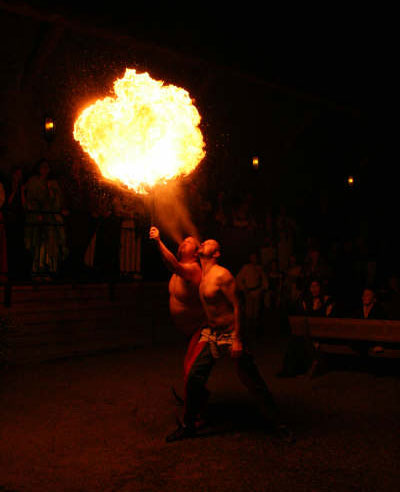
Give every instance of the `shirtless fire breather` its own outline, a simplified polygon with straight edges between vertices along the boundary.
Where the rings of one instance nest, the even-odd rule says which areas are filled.
[[[190,360],[186,366],[185,397],[185,405],[183,423],[166,438],[168,442],[180,440],[196,436],[196,418],[200,411],[203,404],[206,391],[205,387],[212,368],[219,357],[229,353],[234,361],[237,374],[240,380],[254,397],[268,427],[279,437],[289,442],[295,441],[293,435],[286,425],[280,423],[277,408],[272,396],[251,355],[244,342],[240,322],[240,310],[235,279],[229,271],[217,263],[220,256],[220,246],[217,241],[210,239],[202,243],[198,251],[202,273],[199,289],[200,298],[206,315],[206,325],[202,328],[196,345],[192,347]]]
[[[235,279],[227,269],[219,265],[220,247],[218,242],[211,239],[204,242],[199,246],[195,239],[190,237],[181,243],[178,252],[179,262],[160,240],[158,228],[152,227],[150,231],[150,237],[156,240],[162,256],[167,265],[174,273],[170,281],[170,308],[172,316],[187,334],[192,336],[185,359],[185,401],[183,422],[165,439],[169,442],[195,437],[197,432],[197,422],[208,396],[208,391],[205,387],[212,368],[219,357],[229,353],[235,362],[236,371],[240,380],[255,398],[268,426],[281,437],[290,442],[294,440],[292,432],[284,425],[279,423],[277,406],[249,351],[244,344],[240,322],[240,310]],[[189,326],[190,322],[195,323],[191,331]],[[197,262],[197,253],[200,259],[201,267]],[[199,298],[195,295],[198,288]],[[182,291],[179,286],[184,286]]]

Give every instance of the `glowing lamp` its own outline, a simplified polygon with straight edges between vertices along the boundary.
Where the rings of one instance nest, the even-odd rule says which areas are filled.
[[[55,132],[55,125],[54,120],[50,117],[46,116],[44,120],[44,135],[47,140],[52,140],[54,136]]]
[[[253,169],[257,170],[259,167],[259,158],[256,156],[254,156],[252,160],[253,168]]]
[[[354,186],[355,181],[353,176],[349,176],[347,179],[347,182],[350,187]]]

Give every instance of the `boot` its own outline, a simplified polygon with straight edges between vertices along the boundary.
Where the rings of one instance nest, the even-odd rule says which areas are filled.
[[[188,426],[183,424],[179,421],[178,420],[178,425],[176,429],[166,437],[166,442],[170,443],[171,442],[179,441],[185,439],[192,438],[196,437],[196,428],[193,426]]]

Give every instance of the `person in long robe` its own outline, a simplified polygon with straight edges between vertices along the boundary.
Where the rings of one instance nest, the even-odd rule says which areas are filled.
[[[138,207],[132,198],[127,195],[117,196],[114,199],[114,207],[116,215],[121,219],[120,244],[120,257],[119,264],[121,277],[127,279],[137,278],[140,274],[141,266],[140,257],[141,259],[141,238],[140,229],[138,226]]]
[[[250,261],[243,266],[236,277],[238,288],[244,295],[245,314],[247,329],[250,331],[260,331],[261,317],[261,311],[263,298],[263,294],[268,288],[268,281],[261,264],[260,264],[256,253],[252,253],[249,258]]]
[[[43,159],[36,166],[37,171],[27,182],[25,188],[25,206],[26,212],[25,235],[25,246],[31,255],[32,266],[31,267],[32,277],[36,278],[47,279],[49,270],[48,266],[46,262],[48,243],[48,237],[47,230],[51,199],[48,186],[48,177],[50,170],[47,160]]]
[[[66,244],[66,238],[64,216],[68,211],[63,207],[63,196],[61,188],[56,180],[49,180],[48,185],[50,198],[49,209],[47,233],[47,253],[45,261],[49,271],[52,275],[58,273],[60,266],[67,256],[68,252]]]

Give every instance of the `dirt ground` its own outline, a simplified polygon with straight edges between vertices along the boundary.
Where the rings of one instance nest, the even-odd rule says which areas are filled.
[[[258,343],[255,351],[256,359],[276,398],[285,419],[295,431],[298,440],[293,445],[282,442],[264,432],[252,401],[236,378],[229,359],[219,361],[208,384],[212,394],[209,411],[212,424],[200,438],[169,444],[165,443],[165,436],[174,429],[177,410],[170,390],[173,384],[182,392],[181,369],[184,345],[147,347],[124,352],[74,358],[9,369],[1,374],[0,437],[0,491],[70,492],[113,491],[117,492],[146,491],[330,491],[400,491],[400,422],[400,379],[392,375],[378,375],[365,372],[336,369],[316,380],[301,376],[289,379],[277,379],[274,375],[279,370],[286,340],[265,340]]]

